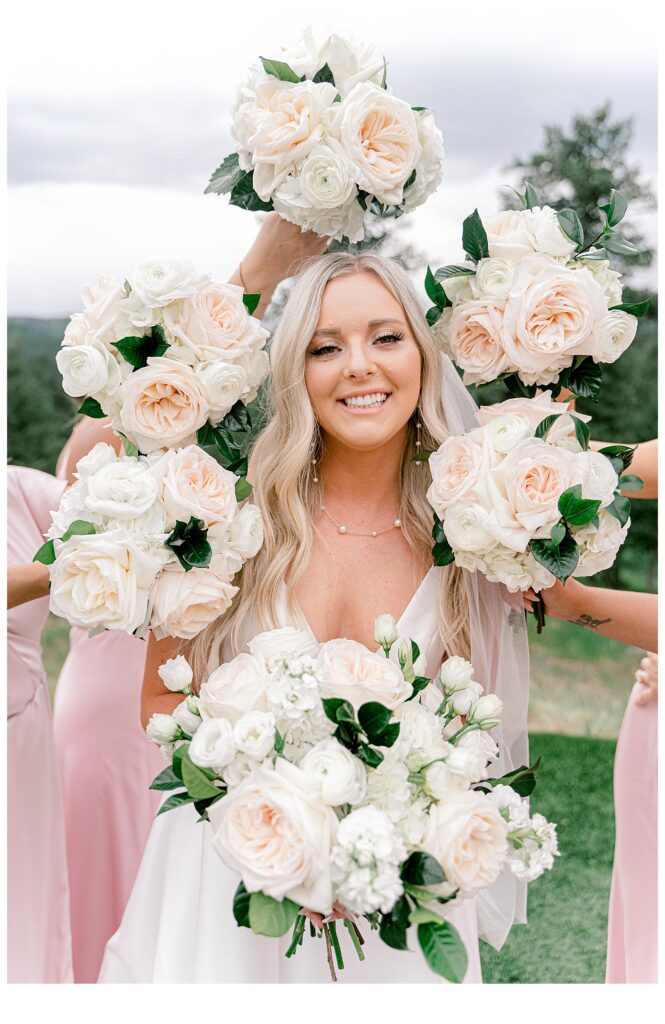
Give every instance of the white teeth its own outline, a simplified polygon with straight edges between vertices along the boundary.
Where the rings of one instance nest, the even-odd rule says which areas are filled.
[[[349,407],[362,407],[377,406],[383,404],[388,398],[388,393],[375,393],[375,394],[351,397],[343,400],[345,405]]]

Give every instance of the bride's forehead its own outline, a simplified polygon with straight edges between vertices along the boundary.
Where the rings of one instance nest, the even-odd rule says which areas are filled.
[[[398,300],[375,273],[363,271],[332,279],[326,286],[322,298],[317,328],[341,326],[343,324],[366,325],[375,319],[391,317],[403,319],[404,313]]]

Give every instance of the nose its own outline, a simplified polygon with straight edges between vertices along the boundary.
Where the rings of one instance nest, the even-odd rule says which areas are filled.
[[[376,363],[372,357],[372,353],[364,343],[359,343],[350,345],[347,351],[347,357],[346,364],[343,371],[343,376],[347,379],[352,380],[359,379],[373,375],[377,369]]]

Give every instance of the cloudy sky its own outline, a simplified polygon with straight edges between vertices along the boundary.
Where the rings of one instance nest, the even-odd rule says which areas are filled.
[[[656,171],[656,51],[654,34],[643,30],[649,18],[646,0],[633,0],[628,16],[625,5],[606,0],[562,0],[553,6],[518,0],[403,4],[401,17],[376,0],[335,0],[334,21],[315,18],[322,6],[294,0],[285,14],[282,5],[264,0],[227,4],[214,0],[116,0],[108,6],[68,0],[36,0],[11,14],[8,54],[9,235],[8,312],[13,315],[59,316],[78,309],[81,289],[103,271],[124,275],[140,257],[170,254],[187,257],[216,276],[230,275],[256,232],[257,216],[228,206],[226,199],[202,194],[210,173],[230,150],[229,111],[235,87],[256,55],[272,56],[310,23],[368,40],[389,59],[389,83],[398,96],[433,109],[444,136],[447,157],[445,179],[437,194],[410,218],[409,235],[434,266],[459,258],[460,221],[476,206],[488,213],[497,207],[497,188],[514,180],[504,169],[514,159],[540,147],[543,123],[568,124],[574,112],[588,113],[609,98],[617,115],[635,117],[632,157],[653,184]],[[641,214],[639,223],[649,240],[656,241],[655,214]]]

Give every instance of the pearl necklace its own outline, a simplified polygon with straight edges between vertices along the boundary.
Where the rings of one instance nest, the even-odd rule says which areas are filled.
[[[373,530],[370,532],[363,532],[350,530],[347,525],[338,523],[330,514],[323,504],[320,509],[326,517],[330,520],[337,529],[338,533],[342,535],[347,535],[365,537],[370,537],[374,538],[387,533],[396,528],[401,529],[402,523],[400,518],[396,518],[393,522],[391,526],[380,530]]]

